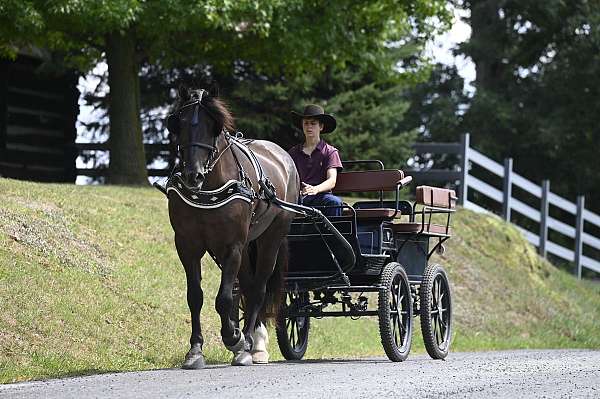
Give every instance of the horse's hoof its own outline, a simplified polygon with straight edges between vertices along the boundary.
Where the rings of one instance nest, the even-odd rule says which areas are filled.
[[[253,346],[251,351],[253,362],[256,364],[268,364],[269,357],[269,353],[267,351],[267,346],[269,341],[267,329],[263,323],[259,323],[255,330],[250,336],[253,341]]]
[[[181,369],[201,369],[205,367],[205,361],[203,356],[201,355],[197,355],[188,359],[187,357],[184,362],[181,367],[183,368]]]
[[[269,353],[265,350],[263,351],[253,351],[251,352],[252,360],[254,364],[268,364],[269,357]]]
[[[234,353],[233,361],[232,359],[231,365],[236,366],[249,366],[253,364],[253,359],[252,355],[248,352],[244,351],[240,351],[242,352]]]
[[[203,356],[202,351],[195,348],[191,348],[186,355],[185,359],[181,367],[184,369],[201,369],[205,367],[205,361]]]

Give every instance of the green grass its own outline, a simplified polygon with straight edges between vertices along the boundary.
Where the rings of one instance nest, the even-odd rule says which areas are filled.
[[[40,184],[0,179],[0,383],[102,372],[178,367],[188,347],[190,320],[185,297],[185,275],[175,252],[164,195],[150,188],[134,188]],[[600,348],[600,287],[596,284],[578,281],[539,258],[517,230],[496,218],[461,210],[454,219],[455,237],[449,241],[445,255],[434,260],[447,268],[453,287],[455,330],[453,350],[479,350],[517,348]],[[320,358],[382,355],[376,319],[334,319],[313,320],[307,358]],[[214,298],[219,284],[219,271],[209,258],[203,260],[205,300],[202,318],[206,358],[211,363],[230,362],[230,354],[224,349],[219,336],[219,320],[214,309]],[[272,329],[270,348],[273,360],[281,359]],[[414,352],[424,352],[418,328],[414,336]]]

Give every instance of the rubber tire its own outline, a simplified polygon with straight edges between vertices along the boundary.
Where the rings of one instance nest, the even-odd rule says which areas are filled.
[[[301,360],[305,354],[308,346],[308,342],[310,327],[310,317],[299,317],[291,319],[284,316],[284,312],[280,311],[277,317],[276,326],[276,333],[278,346],[283,356],[286,360]],[[292,293],[285,293],[285,299],[284,306],[288,307],[291,306],[293,300],[300,301],[301,304],[308,303],[308,293],[304,292],[299,294],[297,299],[294,298]],[[291,341],[291,330],[289,327],[293,328],[301,324],[295,331],[299,339],[293,344]]]
[[[403,267],[399,263],[391,262],[384,267],[380,281],[381,287],[378,297],[378,309],[379,327],[382,345],[386,354],[391,361],[396,362],[404,361],[408,356],[411,348],[413,324],[413,307],[410,286],[407,275]],[[395,324],[391,315],[392,309],[390,305],[390,300],[394,283],[398,283],[399,292],[398,297],[404,293],[402,302],[405,308],[405,325],[406,325],[404,341],[400,346],[396,343]]]
[[[452,309],[451,290],[446,271],[439,265],[433,264],[427,266],[424,271],[420,289],[420,316],[421,328],[425,347],[429,355],[434,359],[443,359],[448,355],[452,337]],[[446,308],[446,313],[442,315],[442,319],[446,321],[446,328],[440,337],[444,339],[439,344],[436,335],[437,330],[436,325],[442,326],[436,323],[434,314],[430,313],[438,310],[438,303],[434,301],[433,295],[434,283],[437,279],[442,285],[442,290],[445,294],[445,300],[442,294],[442,309]]]

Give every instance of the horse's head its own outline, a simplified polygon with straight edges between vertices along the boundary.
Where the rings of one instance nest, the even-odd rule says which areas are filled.
[[[234,130],[233,120],[228,110],[220,100],[203,89],[197,90],[189,90],[182,86],[179,90],[179,97],[174,112],[167,117],[167,128],[174,137],[178,150],[178,156],[186,184],[191,187],[200,188],[206,177],[211,171],[214,165],[213,163],[218,157],[217,141],[223,130]]]

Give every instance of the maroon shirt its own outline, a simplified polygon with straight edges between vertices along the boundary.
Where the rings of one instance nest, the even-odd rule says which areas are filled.
[[[288,151],[294,161],[299,172],[301,182],[314,186],[319,184],[327,179],[327,170],[330,168],[336,168],[340,171],[343,167],[339,155],[338,150],[321,139],[313,151],[310,156],[303,152],[303,144],[296,145]]]

